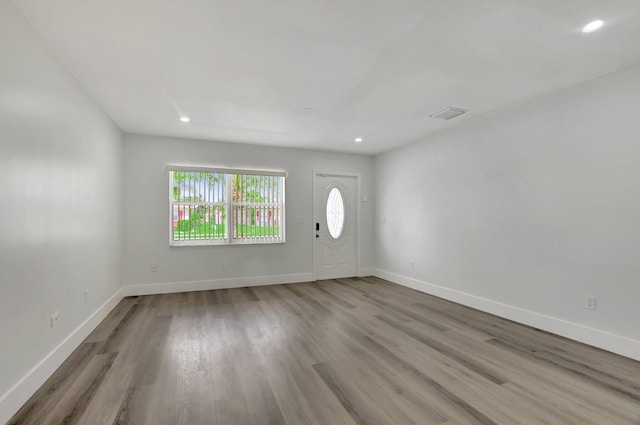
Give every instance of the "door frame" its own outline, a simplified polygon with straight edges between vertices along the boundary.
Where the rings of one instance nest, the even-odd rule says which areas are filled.
[[[356,264],[356,273],[359,277],[361,273],[361,253],[360,249],[361,221],[361,178],[359,173],[355,173],[331,171],[322,171],[313,169],[312,174],[312,218],[310,227],[312,230],[312,248],[313,280],[317,282],[317,272],[316,259],[317,249],[315,223],[316,195],[316,181],[318,176],[323,177],[339,177],[356,178],[355,210],[356,223],[355,234]]]

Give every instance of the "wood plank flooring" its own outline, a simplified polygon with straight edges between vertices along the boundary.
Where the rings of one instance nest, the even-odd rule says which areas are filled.
[[[640,424],[640,363],[375,278],[351,278],[296,284],[125,298],[16,415],[8,424],[151,424],[155,425],[242,424],[334,425],[375,424]]]

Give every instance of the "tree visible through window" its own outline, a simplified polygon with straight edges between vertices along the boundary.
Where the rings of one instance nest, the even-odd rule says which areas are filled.
[[[284,173],[263,172],[242,170],[242,173],[235,174],[227,170],[215,169],[200,171],[174,169],[170,172],[171,204],[171,245],[190,245],[278,243],[284,242]]]

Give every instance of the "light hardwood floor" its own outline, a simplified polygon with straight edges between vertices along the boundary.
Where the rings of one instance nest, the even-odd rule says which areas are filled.
[[[13,418],[9,424],[192,424],[287,424],[291,425],[418,424],[640,424],[640,363],[374,278],[354,278],[295,284],[125,298],[103,322]]]

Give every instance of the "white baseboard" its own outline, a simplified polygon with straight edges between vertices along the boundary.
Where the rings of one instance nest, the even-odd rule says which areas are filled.
[[[520,323],[546,331],[640,361],[640,341],[582,325],[499,302],[408,277],[383,270],[377,269],[373,271],[374,276],[417,290]]]
[[[222,289],[252,286],[260,286],[314,281],[313,273],[300,273],[298,274],[277,275],[269,276],[258,276],[238,278],[232,278],[197,281],[171,282],[144,284],[124,285],[123,290],[125,296],[133,296],[196,291]]]
[[[123,298],[123,292],[121,288],[59,344],[43,359],[36,365],[19,381],[0,397],[0,423],[6,423],[45,382],[55,371],[113,309]]]

